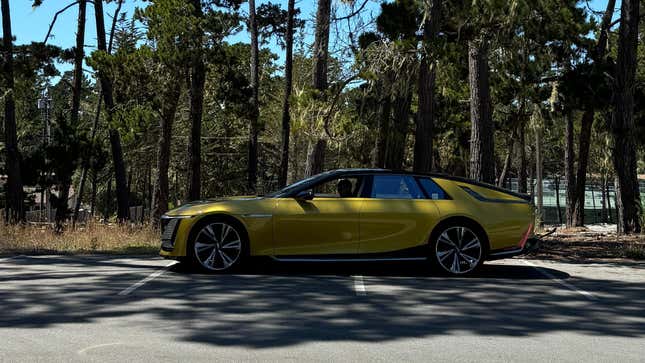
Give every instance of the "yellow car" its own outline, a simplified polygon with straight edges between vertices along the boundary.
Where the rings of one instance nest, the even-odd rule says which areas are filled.
[[[186,261],[204,270],[222,272],[237,268],[253,256],[270,256],[276,260],[304,262],[418,260],[426,260],[448,274],[461,275],[475,271],[484,261],[518,255],[535,246],[537,240],[532,239],[534,215],[529,196],[471,180],[438,174],[420,174],[379,169],[343,169],[325,172],[297,182],[269,195],[254,197],[241,197],[193,202],[170,211],[162,217],[161,256]]]

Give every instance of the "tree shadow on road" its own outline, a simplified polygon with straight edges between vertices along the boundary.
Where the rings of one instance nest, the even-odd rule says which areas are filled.
[[[119,296],[118,292],[156,270],[149,267],[126,270],[125,266],[137,263],[105,257],[106,261],[78,258],[58,258],[55,264],[64,274],[27,258],[10,261],[13,268],[26,270],[24,274],[2,275],[0,328],[40,328],[69,323],[89,323],[106,318],[136,320],[137,326],[169,332],[182,340],[222,346],[261,348],[287,346],[318,341],[355,341],[378,342],[452,334],[472,334],[486,336],[530,336],[553,332],[572,332],[602,336],[645,337],[645,317],[641,304],[645,296],[645,285],[636,283],[571,277],[559,270],[525,266],[489,264],[476,276],[468,278],[451,278],[429,273],[422,264],[298,265],[263,263],[245,273],[233,275],[212,275],[188,272],[182,267],[175,267],[126,296]],[[559,284],[547,275],[582,287],[598,298],[592,300]],[[364,295],[356,295],[354,275],[361,275],[366,291]],[[109,273],[99,267],[98,263],[117,266],[126,272]]]

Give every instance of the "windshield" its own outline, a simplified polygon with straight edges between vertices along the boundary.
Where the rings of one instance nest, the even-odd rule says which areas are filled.
[[[332,173],[332,171],[327,171],[301,180],[289,185],[284,188],[274,192],[264,195],[267,197],[281,197],[290,194],[304,186],[309,185],[315,184],[317,180],[324,178]]]

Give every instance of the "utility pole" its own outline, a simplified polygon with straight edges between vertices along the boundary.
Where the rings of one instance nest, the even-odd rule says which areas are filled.
[[[49,87],[47,86],[42,92],[40,97],[37,101],[37,106],[39,110],[41,110],[43,121],[43,138],[42,143],[44,150],[50,142],[51,137],[50,114],[51,105],[52,99],[49,93]],[[46,202],[47,220],[49,223],[51,214],[50,193],[50,188],[43,185],[41,185],[40,219],[43,220],[42,214],[43,212],[43,202]],[[41,175],[41,179],[44,179],[50,175]],[[45,159],[45,164],[47,164],[47,159]]]

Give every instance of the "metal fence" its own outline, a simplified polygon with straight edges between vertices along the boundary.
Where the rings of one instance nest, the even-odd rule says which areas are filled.
[[[133,206],[129,208],[129,218],[130,222],[135,223],[143,223],[149,220],[150,215],[149,213],[149,209],[145,208],[143,207],[145,206]]]
[[[25,212],[26,221],[33,223],[52,223],[55,219],[57,209],[50,209],[49,212],[45,209],[41,210],[30,210]],[[79,223],[86,223],[91,216],[90,212],[86,210],[79,210],[77,221]]]
[[[585,188],[585,202],[584,211],[586,224],[593,224],[605,222],[615,223],[617,218],[616,211],[616,194],[612,183],[607,186],[607,190],[603,193],[599,184],[588,182]],[[544,179],[543,184],[543,204],[542,221],[546,224],[556,224],[563,223],[565,218],[567,186],[565,179],[559,181],[557,197],[554,179]],[[50,209],[48,214],[47,209],[26,211],[26,221],[36,223],[49,223],[54,221],[56,209]],[[134,223],[144,223],[149,219],[150,210],[141,206],[130,206],[129,211],[129,222]],[[78,222],[83,223],[92,218],[88,210],[80,210]],[[643,206],[645,206],[645,180],[639,180],[640,192]],[[510,190],[518,191],[517,179],[513,178],[510,182]],[[0,219],[4,219],[4,210],[0,208]],[[560,216],[557,207],[558,201],[560,206]],[[534,184],[532,190],[536,190]],[[535,197],[533,201],[537,204]]]
[[[25,220],[29,223],[54,223],[57,209],[35,209],[33,210],[29,210],[25,212]],[[141,206],[133,206],[129,208],[129,221],[132,223],[145,223],[150,218],[149,210]],[[92,216],[90,211],[81,209],[79,212],[77,222],[82,224],[88,222]],[[5,210],[0,208],[0,221],[4,220],[5,214]],[[71,215],[67,218],[71,220]]]
[[[606,222],[610,223],[616,223],[616,195],[613,183],[610,183],[603,194],[600,184],[590,182],[585,185],[585,198],[584,215],[586,224],[594,224]],[[546,224],[555,224],[564,223],[566,207],[567,184],[565,180],[560,180],[558,187],[558,194],[556,199],[556,189],[554,179],[545,179],[543,182],[543,202],[542,221]],[[641,203],[645,206],[645,180],[639,180],[640,187]],[[517,179],[511,179],[511,190],[518,191]],[[559,200],[561,220],[558,215],[558,198]],[[603,220],[603,202],[604,204],[604,211],[607,215],[605,220]],[[534,203],[537,204],[537,200],[534,195]],[[532,189],[535,190],[535,184]]]

